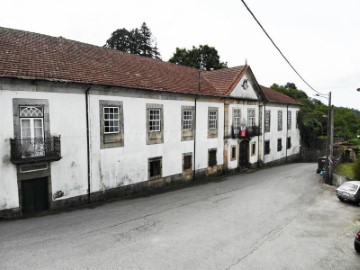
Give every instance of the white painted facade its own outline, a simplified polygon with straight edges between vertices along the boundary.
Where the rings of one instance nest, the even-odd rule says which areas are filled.
[[[290,106],[278,104],[267,104],[263,107],[264,123],[264,145],[265,147],[265,142],[269,142],[270,146],[270,152],[266,154],[264,149],[264,163],[268,163],[290,157],[300,153],[300,134],[299,130],[297,126],[297,115],[300,109],[298,106]],[[268,132],[265,131],[265,112],[270,110],[270,131]],[[279,131],[278,124],[278,114],[280,110],[282,117],[282,127]],[[291,115],[291,125],[288,129],[287,122],[288,113],[292,114]],[[288,146],[287,143],[288,138],[290,138],[292,144]],[[278,148],[278,140],[281,140],[281,149]]]

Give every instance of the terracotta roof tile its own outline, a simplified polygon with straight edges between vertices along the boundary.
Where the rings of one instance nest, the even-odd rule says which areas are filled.
[[[234,88],[239,81],[241,77],[245,72],[247,70],[248,66],[244,65],[246,66],[241,66],[229,68],[219,69],[221,70],[208,71],[204,72],[203,75],[222,95],[228,96]]]
[[[35,33],[5,28],[0,27],[0,77],[7,77],[83,83],[162,91],[197,94],[199,89],[198,78],[199,74],[197,69],[182,66],[122,52],[116,50],[99,47],[59,37],[60,38]],[[200,93],[205,95],[222,96],[220,92],[208,81],[203,78]]]
[[[271,103],[276,103],[294,105],[303,105],[302,103],[282,93],[269,88],[264,86],[260,86],[262,91],[264,94],[267,101]]]

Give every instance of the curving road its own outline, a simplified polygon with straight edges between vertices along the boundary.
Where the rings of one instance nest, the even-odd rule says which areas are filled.
[[[339,202],[334,194],[334,188],[319,183],[319,176],[315,174],[316,164],[300,163],[265,169],[252,173],[222,177],[213,182],[148,197],[118,201],[95,207],[43,217],[0,222],[0,269],[180,269],[352,269],[359,269],[360,257],[353,249],[353,241],[356,230],[360,230],[360,207]]]

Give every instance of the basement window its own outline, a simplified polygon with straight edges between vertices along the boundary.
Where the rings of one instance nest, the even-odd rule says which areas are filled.
[[[155,158],[150,158],[148,162],[149,175],[149,179],[154,179],[163,177],[162,176],[162,157],[157,157]]]
[[[215,166],[217,165],[217,161],[216,157],[217,151],[216,149],[211,149],[209,150],[208,159],[208,166],[211,167]]]
[[[265,150],[264,148],[265,155],[268,154],[270,154],[270,141],[265,141]]]
[[[183,154],[183,170],[187,170],[192,168],[192,153],[185,153],[187,154]]]

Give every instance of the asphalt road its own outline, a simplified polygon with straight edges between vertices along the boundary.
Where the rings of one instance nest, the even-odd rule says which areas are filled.
[[[147,197],[113,202],[90,209],[85,209],[42,217],[0,222],[0,269],[166,269],[342,269],[360,269],[360,256],[353,250],[353,240],[356,231],[360,229],[360,207],[353,205],[339,202],[334,194],[334,188],[319,183],[319,176],[315,174],[316,164],[290,164],[246,174],[227,176],[210,183]]]

